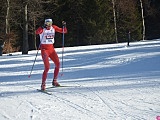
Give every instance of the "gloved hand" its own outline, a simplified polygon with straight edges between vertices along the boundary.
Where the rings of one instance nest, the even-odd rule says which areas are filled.
[[[62,24],[65,28],[66,26],[66,22],[64,21],[62,21]]]

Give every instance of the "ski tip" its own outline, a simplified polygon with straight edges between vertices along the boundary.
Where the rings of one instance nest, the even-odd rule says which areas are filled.
[[[37,89],[38,91],[49,95],[52,95],[52,93],[48,92],[45,90]]]

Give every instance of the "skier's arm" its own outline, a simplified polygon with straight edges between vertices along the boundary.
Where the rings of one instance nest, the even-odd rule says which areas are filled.
[[[55,30],[55,32],[63,33],[63,28],[61,28],[55,25],[53,25],[53,27]],[[64,27],[64,33],[67,33],[67,29],[68,28]]]
[[[36,34],[41,34],[43,32],[43,28],[41,27],[40,27],[36,30]]]

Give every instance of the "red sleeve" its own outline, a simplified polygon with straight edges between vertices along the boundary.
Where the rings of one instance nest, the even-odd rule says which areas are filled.
[[[41,27],[40,27],[36,30],[36,34],[41,34],[43,32],[43,28]]]
[[[63,33],[63,28],[61,28],[55,25],[51,26],[55,29],[55,32]],[[65,26],[64,31],[64,33],[67,33],[67,28]]]

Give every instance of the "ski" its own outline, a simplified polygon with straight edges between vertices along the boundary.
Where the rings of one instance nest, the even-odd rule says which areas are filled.
[[[46,89],[59,88],[64,88],[67,87],[65,88],[70,87],[81,87],[79,86],[74,86],[66,85],[62,85],[60,86],[55,86],[47,87]]]
[[[47,89],[57,88],[68,87],[72,87],[70,86],[50,86],[52,87],[47,87],[46,90],[37,89],[37,91],[50,95],[52,95],[52,93],[47,91]]]
[[[51,89],[54,88],[52,89],[57,88],[76,88],[81,86],[76,86],[72,85],[74,86],[70,85],[62,85],[60,86],[55,86],[47,87],[46,90],[49,89]]]
[[[52,93],[51,93],[46,90],[37,89],[37,91],[50,95],[52,95]]]
[[[47,90],[51,89],[60,88],[64,88],[67,87],[65,88],[69,87],[67,88],[71,87],[72,89],[72,87],[76,88],[77,87],[81,87],[79,86],[72,86],[66,85],[63,85],[59,86],[55,86],[47,87],[46,90],[37,89],[37,91],[50,95],[52,95],[52,92]]]

